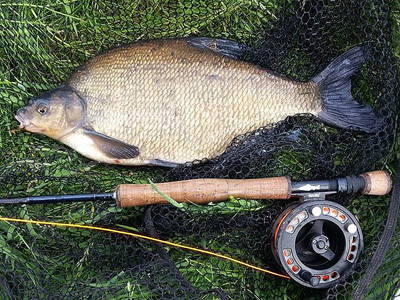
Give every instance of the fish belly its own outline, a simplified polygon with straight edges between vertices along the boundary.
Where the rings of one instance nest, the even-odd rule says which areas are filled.
[[[67,83],[80,93],[86,101],[88,122],[96,131],[138,147],[141,154],[136,158],[125,161],[124,164],[147,164],[154,159],[177,163],[183,163],[197,159],[212,158],[222,153],[235,136],[248,132],[298,113],[318,113],[322,107],[321,97],[315,84],[311,82],[305,83],[293,81],[248,63],[188,45],[184,39],[150,41],[119,48],[94,58],[76,72]]]

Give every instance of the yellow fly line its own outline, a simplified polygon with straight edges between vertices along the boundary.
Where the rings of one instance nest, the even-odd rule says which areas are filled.
[[[45,225],[63,227],[67,227],[78,228],[88,230],[93,230],[113,233],[130,236],[134,237],[175,247],[216,257],[227,260],[246,267],[262,272],[272,275],[287,279],[291,279],[288,276],[265,269],[245,262],[231,257],[210,251],[189,246],[155,238],[135,233],[123,231],[100,227],[84,225],[63,223],[56,222],[42,221],[21,219],[2,217],[0,217],[0,221],[11,222],[25,223],[29,223],[39,225]]]

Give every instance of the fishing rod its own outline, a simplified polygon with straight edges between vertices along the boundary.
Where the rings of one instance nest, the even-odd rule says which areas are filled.
[[[169,203],[164,194],[178,202],[187,203],[206,204],[212,202],[227,201],[231,196],[238,198],[259,200],[264,199],[279,199],[283,200],[298,197],[304,200],[317,199],[325,199],[326,195],[338,193],[348,194],[385,195],[390,191],[392,183],[389,174],[384,171],[373,171],[356,176],[349,176],[325,180],[301,181],[291,181],[289,177],[280,177],[253,179],[196,179],[172,182],[152,184],[124,184],[118,185],[114,193],[104,193],[44,196],[35,196],[16,198],[0,199],[0,205],[9,204],[35,204],[115,200],[118,207],[142,206],[156,204]]]
[[[392,185],[391,177],[384,171],[372,171],[356,176],[347,176],[324,180],[300,181],[291,181],[289,177],[282,177],[251,179],[199,179],[153,184],[124,184],[118,185],[114,193],[40,196],[18,198],[0,199],[0,205],[9,204],[29,204],[60,203],[82,201],[94,201],[115,200],[118,206],[123,207],[139,206],[168,203],[166,198],[170,197],[177,202],[203,204],[228,200],[230,196],[247,199],[283,199],[297,198],[301,201],[293,201],[275,220],[273,224],[271,248],[272,253],[280,268],[291,278],[303,286],[320,289],[329,287],[342,281],[352,273],[360,257],[364,247],[362,230],[357,219],[348,209],[334,202],[325,200],[326,196],[338,193],[346,194],[385,195],[390,192]]]

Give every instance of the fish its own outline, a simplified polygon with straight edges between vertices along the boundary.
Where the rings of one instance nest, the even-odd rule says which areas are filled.
[[[202,37],[155,39],[118,47],[96,56],[77,69],[64,84],[33,99],[15,114],[21,129],[34,133],[43,134],[72,148],[87,158],[109,164],[174,167],[191,161],[214,158],[223,153],[235,137],[297,114],[312,114],[329,126],[360,131],[366,135],[377,131],[379,118],[371,107],[353,99],[351,92],[351,76],[365,63],[367,56],[366,46],[356,46],[336,58],[320,73],[307,82],[296,81],[241,59],[249,48],[237,42],[223,39]]]

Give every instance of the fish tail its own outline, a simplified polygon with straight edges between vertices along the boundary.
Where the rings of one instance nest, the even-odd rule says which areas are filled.
[[[369,49],[365,46],[356,46],[338,57],[319,74],[311,80],[318,85],[323,101],[323,109],[317,116],[325,123],[342,128],[350,128],[363,131],[369,133],[377,132],[379,119],[373,109],[367,105],[359,103],[353,99],[351,92],[351,81],[350,77],[362,66],[369,54]]]

